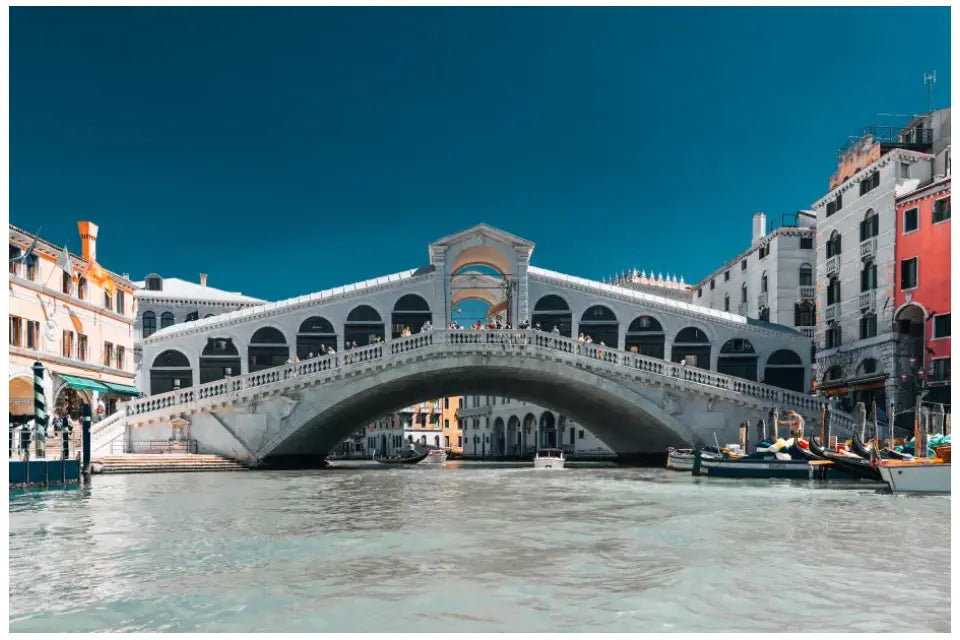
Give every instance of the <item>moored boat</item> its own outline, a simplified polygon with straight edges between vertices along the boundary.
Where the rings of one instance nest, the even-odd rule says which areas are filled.
[[[447,459],[447,453],[442,449],[431,449],[421,463],[426,464],[444,464]]]
[[[879,471],[882,478],[894,493],[932,493],[951,494],[950,475],[950,456],[949,447],[936,447],[937,458],[916,459],[911,461],[899,460],[882,460],[879,464]]]
[[[565,460],[563,451],[558,449],[542,449],[537,451],[534,460],[534,468],[539,469],[560,469],[564,468]]]
[[[427,458],[428,452],[419,453],[413,452],[412,455],[397,456],[389,457],[383,457],[375,458],[376,462],[383,464],[416,464]]]
[[[705,458],[699,450],[696,451],[692,473],[697,476],[710,476],[740,478],[808,478],[810,474],[810,467],[806,459],[799,460],[789,459],[789,455],[776,452],[757,452],[738,458]]]
[[[871,461],[849,453],[831,451],[823,449],[812,437],[809,442],[810,449],[814,454],[834,463],[838,469],[846,472],[856,478],[870,480],[878,482],[883,481],[876,466],[873,465]]]

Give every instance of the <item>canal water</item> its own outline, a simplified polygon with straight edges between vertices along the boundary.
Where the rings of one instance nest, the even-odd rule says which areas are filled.
[[[16,632],[170,631],[175,632],[336,632],[755,631],[950,631],[950,497],[892,497],[870,488],[818,487],[808,482],[702,479],[663,470],[627,468],[574,468],[558,471],[465,463],[453,468],[358,466],[363,468],[335,468],[319,471],[95,476],[89,489],[10,492],[10,630]]]

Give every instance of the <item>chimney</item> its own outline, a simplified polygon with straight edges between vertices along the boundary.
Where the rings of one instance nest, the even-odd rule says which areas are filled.
[[[765,212],[758,212],[753,215],[753,223],[752,244],[754,244],[766,235],[767,227]]]
[[[88,221],[78,221],[78,226],[82,241],[82,256],[84,260],[89,261],[96,259],[96,243],[98,231],[98,227],[95,223]]]
[[[202,287],[206,287],[207,279],[207,274],[205,273],[200,273],[200,284]]]

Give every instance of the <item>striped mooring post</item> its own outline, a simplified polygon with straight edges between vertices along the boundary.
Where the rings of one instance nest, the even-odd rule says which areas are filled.
[[[44,443],[46,435],[47,423],[47,415],[45,403],[44,384],[44,366],[37,360],[32,367],[34,375],[34,429],[36,433],[36,448],[38,457],[44,457]]]

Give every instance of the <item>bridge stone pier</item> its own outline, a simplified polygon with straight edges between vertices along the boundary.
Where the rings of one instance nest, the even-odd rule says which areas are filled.
[[[153,394],[126,405],[128,437],[141,440],[167,439],[172,419],[185,418],[201,450],[261,465],[313,465],[344,437],[370,419],[429,397],[470,394],[504,396],[525,400],[562,412],[590,429],[623,458],[663,453],[667,446],[734,441],[740,422],[766,420],[770,409],[798,410],[812,427],[819,418],[820,402],[804,392],[810,382],[811,341],[792,329],[641,292],[533,267],[528,263],[534,244],[498,230],[481,225],[430,244],[428,265],[397,274],[162,329],[144,341],[140,387]],[[453,305],[472,296],[496,305],[513,326],[525,319],[540,324],[542,330],[448,330]],[[834,433],[850,428],[850,416],[834,413]],[[594,343],[578,342],[580,332],[592,335]],[[756,380],[778,380],[780,387]],[[481,264],[487,273],[470,272]],[[330,347],[337,353],[319,355]]]

